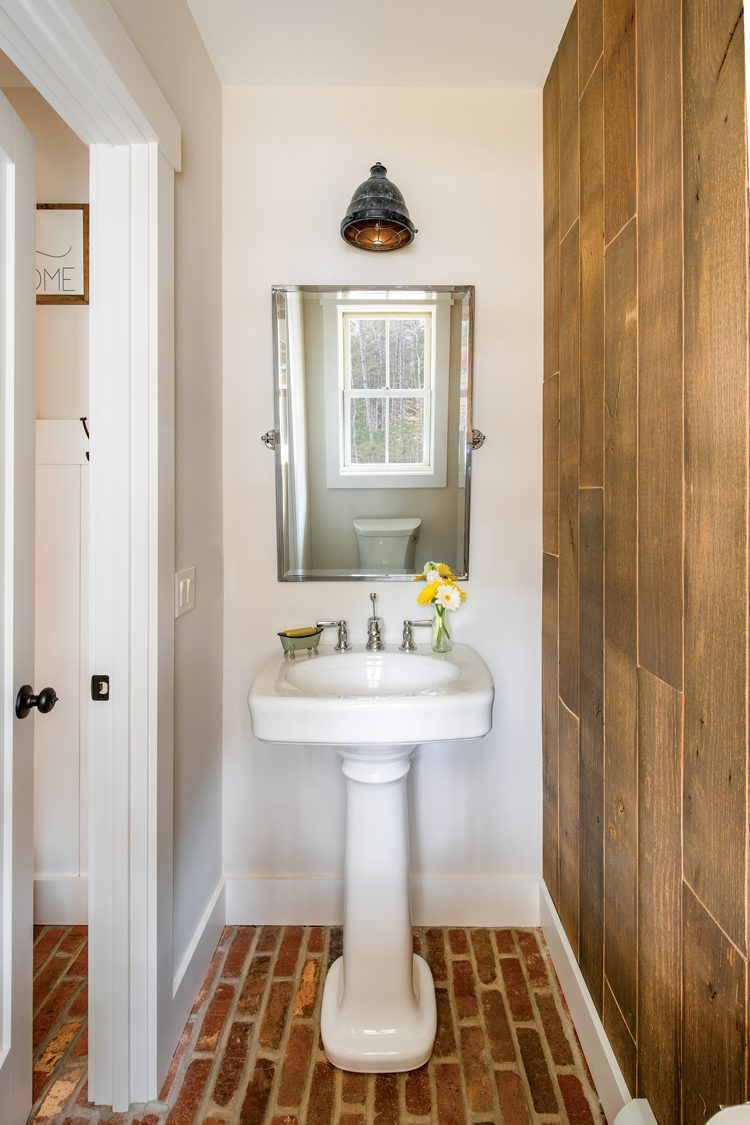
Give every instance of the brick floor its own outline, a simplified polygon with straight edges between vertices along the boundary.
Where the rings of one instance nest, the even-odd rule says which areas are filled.
[[[35,932],[34,1109],[29,1121],[67,1125],[359,1125],[532,1125],[604,1125],[604,1118],[539,930],[415,929],[414,946],[430,963],[437,988],[438,1032],[433,1057],[421,1069],[402,1075],[360,1075],[338,1071],[325,1060],[318,1029],[324,974],[341,949],[341,930],[304,927],[227,927],[201,989],[157,1101],[117,1114],[89,1104],[86,1093],[86,928],[39,927]]]

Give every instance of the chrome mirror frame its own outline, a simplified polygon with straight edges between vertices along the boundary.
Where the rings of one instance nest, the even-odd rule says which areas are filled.
[[[275,470],[277,562],[277,579],[281,582],[334,581],[381,581],[396,582],[413,581],[413,574],[392,574],[359,570],[355,573],[343,569],[336,573],[294,573],[284,569],[285,541],[284,531],[286,524],[284,477],[284,466],[281,459],[283,423],[281,412],[282,389],[280,380],[281,364],[278,327],[280,302],[290,293],[302,292],[327,294],[354,289],[358,292],[381,292],[385,289],[404,293],[423,292],[462,294],[467,303],[468,319],[466,397],[466,439],[464,449],[464,492],[463,567],[457,577],[464,580],[469,578],[472,460],[474,452],[485,443],[485,435],[473,426],[473,407],[475,287],[470,285],[364,285],[349,283],[345,285],[272,285],[273,367],[274,427],[260,436],[267,449],[274,451]]]

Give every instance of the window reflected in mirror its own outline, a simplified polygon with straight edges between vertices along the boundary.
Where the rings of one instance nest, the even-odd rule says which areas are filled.
[[[277,516],[279,579],[288,581],[353,578],[410,579],[429,559],[447,562],[459,575],[468,576],[471,384],[473,287],[390,287],[385,289],[342,287],[280,286],[273,289],[276,421]]]

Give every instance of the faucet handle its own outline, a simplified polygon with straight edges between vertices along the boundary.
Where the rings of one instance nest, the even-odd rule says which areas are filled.
[[[414,627],[431,627],[433,623],[432,619],[413,620],[407,619],[403,623],[403,632],[402,643],[399,647],[400,651],[409,652],[413,652],[418,649],[413,637],[413,631]]]
[[[337,644],[334,647],[334,652],[341,652],[348,651],[352,648],[348,640],[348,629],[347,622],[343,619],[338,620],[320,621],[316,621],[316,628],[337,628],[338,632]]]
[[[349,651],[351,648],[348,638],[348,628],[346,620],[341,619],[338,623],[338,638],[336,646],[333,647],[335,652]]]

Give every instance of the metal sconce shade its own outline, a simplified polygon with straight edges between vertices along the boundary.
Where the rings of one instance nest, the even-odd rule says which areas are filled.
[[[370,177],[358,186],[352,198],[346,215],[341,224],[341,236],[350,244],[369,251],[389,251],[409,245],[417,231],[411,220],[403,196],[399,190],[386,176],[387,169],[380,163],[375,163],[370,170]]]

